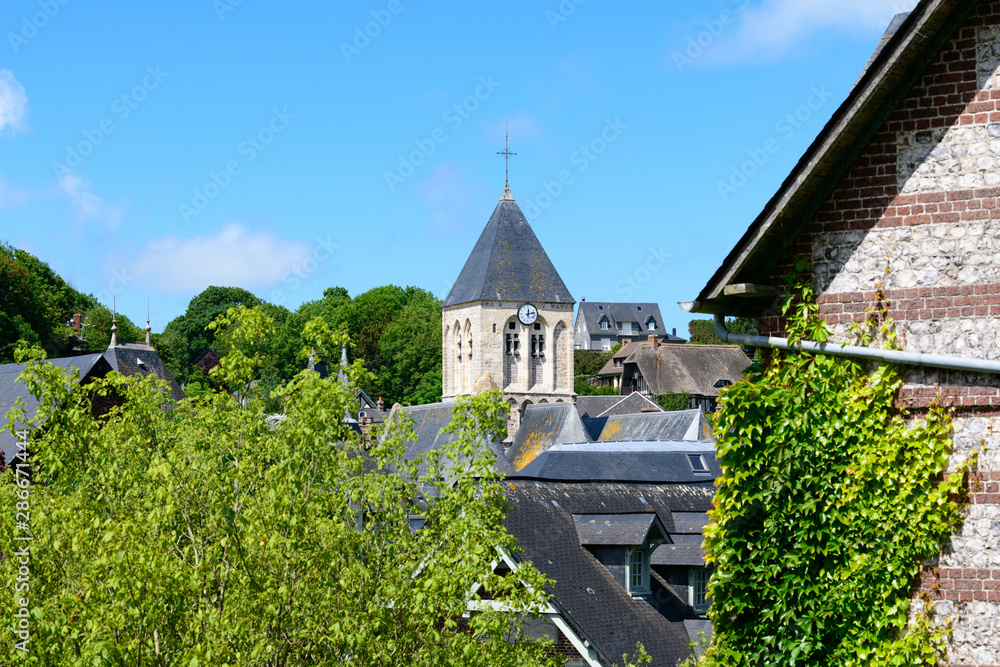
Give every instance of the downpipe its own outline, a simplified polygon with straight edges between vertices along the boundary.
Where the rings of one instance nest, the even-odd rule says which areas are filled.
[[[1000,361],[994,361],[935,354],[928,354],[845,345],[834,343],[820,343],[813,341],[802,341],[792,344],[787,338],[742,334],[731,332],[725,327],[725,315],[715,314],[714,319],[714,329],[716,336],[725,342],[743,346],[776,348],[794,350],[808,353],[874,360],[888,363],[971,372],[1000,374]]]

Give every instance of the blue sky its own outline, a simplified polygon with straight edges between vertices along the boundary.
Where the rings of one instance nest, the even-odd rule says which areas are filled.
[[[211,284],[241,286],[292,309],[339,284],[353,295],[382,284],[418,285],[444,298],[503,191],[505,121],[510,120],[511,189],[575,299],[659,301],[667,326],[685,330],[688,318],[675,302],[693,299],[847,94],[894,13],[912,8],[916,0],[726,0],[613,3],[590,0],[431,3],[409,0],[274,3],[257,0],[178,0],[168,3],[66,0],[4,0],[0,10],[0,240],[35,253],[69,281],[140,322],[150,298],[154,332],[183,312],[190,298]]]

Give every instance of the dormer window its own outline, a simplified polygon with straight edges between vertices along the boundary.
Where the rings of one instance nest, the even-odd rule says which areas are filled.
[[[647,594],[650,592],[649,573],[649,550],[640,548],[631,552],[629,559],[629,568],[628,572],[630,593],[637,595]]]
[[[610,328],[609,325],[609,321],[605,318],[601,317],[603,318],[600,321],[600,328],[603,330],[607,330]]]
[[[659,545],[673,542],[655,513],[572,515],[581,546],[587,547],[599,562],[609,569],[630,594],[639,596],[651,594],[650,571],[650,555]]]
[[[689,569],[689,587],[690,595],[689,602],[696,613],[703,614],[707,612],[711,602],[711,598],[708,593],[708,584],[711,572],[709,568],[698,567]]]

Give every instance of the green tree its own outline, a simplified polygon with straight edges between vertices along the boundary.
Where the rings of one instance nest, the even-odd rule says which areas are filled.
[[[415,435],[406,418],[389,423],[382,437],[365,444],[342,421],[364,364],[356,360],[348,370],[349,387],[304,370],[279,390],[290,396],[281,426],[267,428],[261,402],[252,398],[245,408],[226,393],[185,401],[166,412],[164,389],[153,380],[111,375],[82,387],[35,354],[21,377],[41,400],[30,443],[34,482],[28,490],[31,513],[31,633],[28,653],[17,652],[9,640],[2,649],[9,664],[42,665],[144,664],[161,665],[555,665],[560,662],[546,644],[527,640],[517,619],[542,610],[547,580],[527,562],[510,578],[491,572],[498,548],[516,552],[516,544],[502,527],[507,503],[483,442],[503,429],[503,402],[496,392],[458,401],[450,427],[455,442],[428,456],[426,474],[404,456],[404,442]],[[219,371],[238,384],[257,363],[252,351],[268,332],[266,319],[238,308],[214,329],[238,356]],[[10,546],[15,534],[14,509],[20,490],[11,473],[0,479],[0,540]],[[346,339],[323,326],[308,328],[309,348],[332,357]],[[91,416],[90,400],[114,393],[121,404],[100,420]],[[14,595],[14,559],[3,563],[8,600]],[[471,595],[475,612],[466,620],[472,582],[480,582],[490,601]],[[421,530],[410,529],[414,513],[426,520]]]
[[[111,329],[113,318],[117,326],[116,339],[118,343],[135,342],[143,342],[145,338],[145,330],[133,324],[131,320],[121,313],[113,314],[111,310],[102,305],[96,305],[85,312],[83,316],[83,324],[81,328],[81,337],[83,341],[85,350],[90,353],[103,353],[110,346]]]
[[[715,335],[713,319],[694,319],[689,322],[689,339],[688,344],[700,344],[721,345],[726,344]],[[755,335],[759,334],[757,319],[744,317],[726,319],[726,326],[729,331],[736,333]]]
[[[161,346],[158,350],[166,365],[178,382],[186,382],[194,380],[204,380],[201,371],[192,366],[206,349],[212,349],[215,341],[214,333],[206,328],[218,316],[226,312],[229,308],[239,306],[254,307],[261,303],[260,299],[243,288],[211,286],[200,293],[191,300],[184,314],[168,323],[159,339]]]
[[[426,291],[420,290],[415,292],[402,312],[386,326],[379,341],[380,355],[383,361],[381,373],[373,390],[391,401],[411,405],[438,402],[442,397],[442,335],[440,301]]]
[[[83,313],[97,304],[92,296],[80,294],[54,272],[49,265],[23,250],[0,244],[0,363],[11,363],[16,343],[20,339],[43,346],[50,356],[63,356],[71,353],[74,332],[68,326],[74,313]]]
[[[613,350],[608,351],[594,350],[574,350],[574,392],[579,395],[617,395],[620,391],[612,386],[602,385],[592,385],[587,381],[596,378],[597,374],[604,366],[620,346],[616,346]]]

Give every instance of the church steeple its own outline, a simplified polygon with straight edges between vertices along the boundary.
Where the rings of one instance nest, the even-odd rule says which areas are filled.
[[[499,202],[442,306],[447,307],[474,301],[534,302],[571,304],[575,302],[516,202],[507,190]]]

